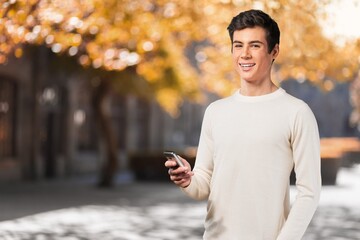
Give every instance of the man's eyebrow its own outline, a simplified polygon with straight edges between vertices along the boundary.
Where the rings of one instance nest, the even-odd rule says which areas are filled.
[[[252,40],[254,41],[250,41],[249,44],[253,44],[256,43],[260,44],[264,44],[262,41],[258,40]],[[236,40],[232,42],[234,43],[232,44],[234,44],[238,43],[243,44],[243,42]]]

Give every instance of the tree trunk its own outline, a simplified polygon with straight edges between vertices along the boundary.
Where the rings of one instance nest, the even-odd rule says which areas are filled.
[[[108,103],[109,105],[109,101],[111,86],[110,79],[101,79],[100,83],[94,90],[92,102],[98,131],[100,146],[103,145],[104,147],[104,154],[100,154],[103,156],[99,179],[98,186],[101,187],[110,187],[114,185],[114,180],[118,165],[117,162],[117,141],[112,125],[110,113]],[[102,151],[100,147],[100,152]]]

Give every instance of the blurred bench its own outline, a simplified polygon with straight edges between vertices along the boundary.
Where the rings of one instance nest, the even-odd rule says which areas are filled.
[[[341,166],[342,162],[340,158],[325,157],[321,157],[321,169],[322,185],[334,185],[336,184],[337,174]],[[295,173],[293,170],[290,177],[290,185],[294,185],[296,180]]]
[[[335,185],[338,172],[341,167],[350,167],[354,164],[360,163],[360,143],[358,138],[321,138],[321,172],[323,185]],[[130,167],[134,174],[137,180],[143,181],[147,181],[151,180],[156,181],[169,181],[169,177],[166,169],[164,163],[166,160],[162,153],[163,153],[162,149],[157,151],[142,151],[129,154],[129,161]],[[175,151],[181,156],[188,160],[192,166],[194,165],[196,152],[196,148],[191,148],[180,151]],[[295,184],[295,175],[293,171],[289,179],[291,184]]]
[[[322,185],[336,185],[337,174],[341,167],[351,167],[355,164],[360,163],[360,143],[358,138],[354,137],[339,137],[335,138],[322,138],[320,142],[321,144],[321,165]],[[293,184],[295,183],[295,175],[293,170],[290,179],[290,183]]]

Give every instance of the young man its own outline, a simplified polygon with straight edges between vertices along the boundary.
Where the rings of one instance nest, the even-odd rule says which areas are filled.
[[[271,67],[279,52],[279,43],[280,33],[277,23],[264,12],[257,10],[248,10],[233,18],[228,28],[232,44],[232,53],[234,66],[240,77],[241,88],[231,96],[217,101],[209,105],[204,116],[196,160],[193,172],[187,160],[182,159],[186,167],[176,167],[176,163],[169,159],[164,165],[169,168],[170,179],[192,198],[200,200],[208,199],[207,215],[205,223],[204,239],[210,240],[229,239],[260,240],[294,240],[301,239],[317,207],[321,188],[319,135],[315,118],[309,107],[304,102],[289,95],[282,89],[273,84],[271,77]],[[289,177],[293,168],[296,173],[296,186],[298,193],[290,210],[289,199]]]

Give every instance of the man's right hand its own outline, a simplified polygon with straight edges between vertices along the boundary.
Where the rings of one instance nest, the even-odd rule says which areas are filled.
[[[183,163],[184,163],[185,167],[178,167],[178,166],[175,160],[168,159],[165,163],[165,167],[169,168],[168,172],[170,176],[171,181],[173,181],[176,185],[180,187],[185,188],[190,185],[191,179],[191,178],[194,174],[191,170],[191,166],[186,160],[179,156],[179,157]]]

